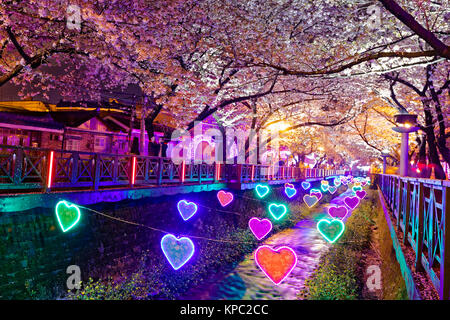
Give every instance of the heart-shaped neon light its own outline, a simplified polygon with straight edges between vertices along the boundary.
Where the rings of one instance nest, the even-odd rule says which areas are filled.
[[[329,189],[329,185],[327,184],[322,184],[321,187],[322,191],[325,192]]]
[[[356,196],[361,199],[363,199],[366,195],[367,194],[365,190],[359,190],[361,191],[356,191]]]
[[[186,221],[190,219],[196,213],[198,209],[197,205],[193,202],[189,202],[185,200],[182,200],[178,202],[177,207],[180,214],[184,221],[185,220]]]
[[[305,181],[304,180],[301,184],[302,188],[305,190],[309,189],[311,185],[309,182]]]
[[[297,256],[293,249],[289,247],[284,246],[280,247],[275,250],[268,246],[263,245],[256,250],[254,255],[255,261],[258,266],[269,279],[276,285],[280,284],[290,274],[297,264]]]
[[[287,207],[283,204],[279,204],[273,203],[269,205],[269,211],[272,216],[275,220],[280,220],[287,212]]]
[[[285,194],[290,198],[291,198],[296,194],[297,190],[295,188],[287,187],[285,189]]]
[[[317,227],[317,229],[322,236],[330,243],[333,243],[340,238],[340,237],[343,233],[345,229],[345,225],[344,224],[341,220],[337,219],[322,219],[318,222]]]
[[[321,184],[324,185],[329,185],[329,182],[326,180],[321,180]]]
[[[353,192],[355,192],[363,189],[362,188],[361,186],[353,186],[352,188]]]
[[[331,194],[334,194],[336,192],[337,188],[334,186],[330,186],[329,185],[328,190]]]
[[[348,214],[348,210],[346,206],[332,206],[328,207],[328,213],[332,218],[339,219],[344,219],[347,214]]]
[[[191,259],[194,253],[195,249],[194,243],[190,239],[186,237],[177,238],[171,234],[166,234],[161,240],[161,248],[166,258],[172,267],[176,270],[180,269],[184,265]]]
[[[289,183],[285,183],[284,187],[285,185],[285,188],[289,187],[290,188],[295,188],[293,184]]]
[[[337,178],[335,178],[333,182],[334,186],[339,187],[341,184],[341,179]]]
[[[233,201],[234,198],[232,193],[230,192],[226,192],[222,190],[221,190],[217,193],[217,197],[219,201],[223,208],[229,204]]]
[[[322,197],[322,192],[318,189],[311,189],[310,192],[310,196],[316,196],[318,199],[319,201]]]
[[[360,201],[360,199],[356,196],[352,196],[354,197],[346,197],[344,198],[344,202],[349,208],[353,210],[354,209],[357,207]]]
[[[313,207],[317,202],[318,204],[319,199],[314,195],[304,195],[303,199],[306,204],[309,208]]]
[[[59,224],[63,232],[66,232],[71,229],[80,221],[81,215],[79,207],[73,204],[70,204],[64,200],[57,203],[55,209],[56,216]]]
[[[249,220],[249,227],[252,232],[257,239],[260,240],[264,238],[272,229],[272,224],[270,220],[268,219],[261,219],[261,220],[255,217],[254,217]]]
[[[269,187],[264,185],[259,185],[259,183],[256,187],[256,191],[259,197],[262,198],[266,196],[269,192]]]

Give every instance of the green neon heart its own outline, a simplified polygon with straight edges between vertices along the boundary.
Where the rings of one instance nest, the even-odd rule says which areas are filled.
[[[261,185],[257,185],[256,187],[256,191],[259,197],[262,198],[266,195],[267,195],[269,191],[269,187],[267,186]]]
[[[340,238],[340,237],[343,233],[345,229],[345,225],[341,220],[337,219],[322,219],[318,222],[317,227],[317,229],[328,242],[333,243]]]
[[[66,201],[61,201],[57,203],[55,208],[56,216],[59,224],[63,232],[66,232],[75,226],[79,221],[81,217],[80,209],[76,205],[67,203]]]
[[[273,203],[269,205],[269,211],[272,216],[275,220],[279,220],[280,219],[287,213],[287,209],[285,205],[283,204],[275,204]]]
[[[364,189],[360,186],[353,186],[352,189],[354,192]]]

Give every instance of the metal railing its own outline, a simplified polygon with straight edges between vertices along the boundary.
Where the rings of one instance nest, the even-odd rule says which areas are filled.
[[[387,175],[377,174],[376,180],[393,214],[397,230],[403,231],[403,244],[412,248],[415,254],[415,270],[426,270],[441,299],[450,299],[450,293],[450,181],[402,177],[395,175]]]
[[[100,188],[115,187],[126,187],[152,185],[194,184],[220,182],[237,182],[241,183],[262,182],[277,180],[302,179],[346,174],[343,170],[301,169],[296,167],[242,164],[231,164],[184,162],[176,164],[169,158],[149,156],[111,154],[37,148],[4,145],[0,145],[0,190],[20,190],[41,189],[47,192],[54,189],[80,189],[87,188],[96,190]]]

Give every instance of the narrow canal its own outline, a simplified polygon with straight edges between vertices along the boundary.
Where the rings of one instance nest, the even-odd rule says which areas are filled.
[[[297,299],[297,294],[303,289],[305,281],[315,269],[323,253],[327,251],[329,245],[319,233],[316,228],[317,221],[327,215],[327,208],[330,204],[337,205],[343,205],[343,199],[353,192],[349,189],[328,203],[324,204],[314,213],[307,218],[299,222],[293,227],[273,235],[261,243],[272,247],[289,246],[296,252],[298,258],[297,265],[286,279],[278,285],[273,284],[263,273],[256,264],[254,260],[254,252],[246,256],[244,260],[233,270],[225,276],[221,276],[188,291],[182,298],[190,300],[248,300],[281,299],[288,300]]]

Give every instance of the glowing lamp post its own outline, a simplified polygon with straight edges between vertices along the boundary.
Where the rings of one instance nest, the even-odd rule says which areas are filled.
[[[386,149],[382,151],[381,155],[383,159],[383,174],[386,174],[387,162],[386,158],[389,156],[389,150],[386,150]]]
[[[401,148],[400,163],[400,176],[408,176],[409,159],[408,158],[409,154],[408,150],[409,144],[408,146],[409,140],[409,133],[414,132],[419,130],[419,127],[417,127],[417,115],[416,115],[406,113],[402,114],[398,114],[394,116],[395,122],[399,125],[391,129],[402,134]]]

